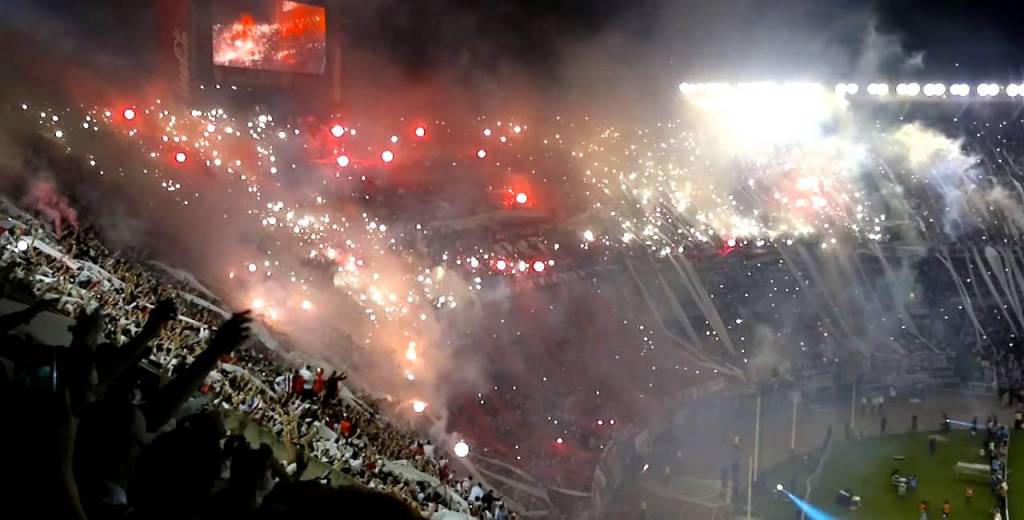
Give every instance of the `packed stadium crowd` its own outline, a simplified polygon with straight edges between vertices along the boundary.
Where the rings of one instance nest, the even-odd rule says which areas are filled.
[[[213,297],[128,251],[111,252],[96,233],[64,211],[28,213],[4,200],[0,239],[0,278],[6,307],[16,310],[0,318],[8,340],[0,354],[0,384],[12,422],[29,426],[5,432],[8,447],[19,447],[15,467],[26,468],[7,490],[36,489],[40,481],[54,488],[56,498],[41,508],[60,517],[101,518],[207,518],[249,514],[269,518],[330,509],[358,515],[360,506],[389,518],[517,518],[505,500],[480,482],[453,474],[445,451],[380,414],[380,403],[345,386],[346,374],[328,373],[321,367],[297,364],[258,341],[248,312],[230,315],[212,303]],[[68,323],[69,345],[43,345],[32,329],[52,329]],[[245,440],[253,427],[269,433],[287,448],[275,451],[269,444]],[[61,448],[26,449],[40,442],[57,443]],[[32,326],[36,319],[48,319],[44,325]]]

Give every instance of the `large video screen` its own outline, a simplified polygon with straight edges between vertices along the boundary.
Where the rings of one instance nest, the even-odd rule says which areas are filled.
[[[317,74],[324,72],[326,59],[326,12],[324,7],[286,0],[254,0],[244,1],[220,0],[213,3],[212,47],[214,64],[218,66]]]

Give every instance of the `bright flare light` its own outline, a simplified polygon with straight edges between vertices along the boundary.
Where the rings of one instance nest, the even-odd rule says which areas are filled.
[[[487,154],[486,150],[482,149],[479,149],[476,154],[479,157],[477,158],[484,159],[487,155]]]
[[[503,259],[499,259],[495,264],[495,267],[499,270],[504,271],[507,267],[508,266],[507,262]]]
[[[17,247],[18,251],[22,251],[23,252],[27,250],[29,246],[28,242],[24,240],[19,240],[17,244]]]
[[[350,164],[350,160],[348,156],[346,155],[340,155],[337,159],[336,161],[339,167],[346,167]]]
[[[340,125],[335,125],[330,129],[331,133],[334,137],[338,138],[342,137],[345,133],[345,128]]]
[[[184,163],[187,159],[187,155],[183,152],[178,151],[175,155],[175,161],[179,163]]]
[[[416,349],[416,342],[410,341],[407,348],[405,355],[406,359],[410,361],[417,361],[418,357]]]
[[[520,204],[524,204],[528,201],[528,197],[526,193],[520,192],[515,197],[515,199],[516,203]]]
[[[540,273],[544,271],[545,269],[545,265],[543,261],[534,261],[533,267],[534,271]]]
[[[412,405],[413,409],[416,413],[423,413],[428,405],[424,402],[419,400],[414,400]],[[467,449],[468,451],[468,446]]]
[[[257,298],[252,300],[251,304],[251,308],[255,309],[257,310],[262,308],[265,304],[264,300],[260,298]]]
[[[593,232],[590,230],[586,230],[583,234],[583,238],[588,242],[592,242],[595,240],[595,236]]]
[[[303,300],[301,303],[301,307],[302,309],[307,311],[312,310],[313,306],[311,302],[308,300]]]
[[[123,112],[122,114],[124,119],[129,121],[133,120],[136,116],[136,114],[135,110],[130,108],[126,108]]]
[[[386,150],[381,153],[381,158],[383,162],[388,163],[392,162],[394,158],[394,154],[391,150]]]
[[[415,130],[415,135],[418,137],[424,137],[425,135],[425,128],[421,126],[422,127],[417,127]]]
[[[751,152],[774,149],[779,146],[795,142],[804,142],[820,136],[823,124],[841,110],[846,101],[819,83],[790,83],[759,82],[732,84],[711,84],[700,86],[683,94],[686,101],[701,112],[702,118],[723,137],[728,136],[729,141],[738,147]]]
[[[470,449],[468,444],[460,440],[454,446],[453,450],[456,457],[462,458],[466,457],[469,453]]]

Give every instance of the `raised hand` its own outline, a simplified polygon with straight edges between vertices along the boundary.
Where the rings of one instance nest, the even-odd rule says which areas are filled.
[[[251,334],[250,327],[251,323],[250,310],[233,314],[217,331],[210,345],[198,355],[185,371],[163,387],[157,396],[148,403],[144,411],[149,431],[156,431],[176,414],[181,407],[199,388],[211,370],[215,368],[219,358],[248,340]]]
[[[251,335],[251,310],[246,310],[234,314],[226,321],[222,325],[217,331],[210,347],[227,352],[248,341]]]
[[[103,318],[101,310],[98,305],[91,313],[84,308],[80,310],[75,324],[71,326],[72,338],[71,346],[80,348],[85,347],[91,351],[97,344],[103,329]]]
[[[172,299],[162,299],[150,310],[146,325],[148,327],[159,327],[176,318],[178,314],[177,306]]]

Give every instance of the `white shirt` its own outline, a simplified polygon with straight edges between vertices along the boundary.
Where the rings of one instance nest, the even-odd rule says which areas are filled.
[[[478,502],[483,498],[484,492],[482,488],[478,485],[474,485],[470,492],[469,497],[470,502]]]

